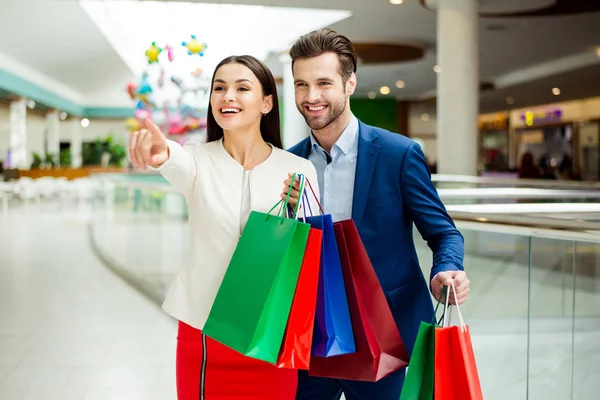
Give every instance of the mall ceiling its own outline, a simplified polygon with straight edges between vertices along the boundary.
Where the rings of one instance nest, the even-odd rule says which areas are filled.
[[[600,1],[548,0],[481,0],[481,17],[479,21],[481,82],[487,89],[482,92],[481,111],[493,111],[596,95],[600,95],[599,53],[600,43]],[[435,96],[437,74],[433,70],[436,60],[436,13],[429,9],[436,0],[404,0],[402,5],[394,5],[386,0],[229,0],[211,2],[311,8],[346,9],[353,13],[353,17],[331,26],[355,41],[364,62],[359,68],[357,96],[366,96],[368,92],[375,91],[379,98],[385,97],[377,92],[381,86],[390,86],[390,96],[406,100],[427,100]],[[75,0],[0,0],[0,37],[11,39],[0,41],[0,51],[84,95],[101,94],[107,90],[106,82],[131,80],[131,73],[98,29],[90,20]],[[560,87],[561,93],[558,97],[551,93],[553,87]],[[404,82],[404,88],[397,88],[394,83],[400,79]],[[166,17],[165,23],[177,24]]]

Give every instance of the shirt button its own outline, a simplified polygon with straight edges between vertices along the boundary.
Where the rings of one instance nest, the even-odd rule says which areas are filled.
[[[332,166],[328,166],[327,168],[328,170],[332,170]]]

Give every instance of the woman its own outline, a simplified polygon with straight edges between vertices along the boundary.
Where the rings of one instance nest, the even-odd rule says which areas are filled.
[[[216,68],[212,82],[207,124],[207,144],[189,142],[182,146],[165,138],[159,128],[150,121],[144,121],[144,129],[131,136],[130,147],[131,160],[134,166],[155,168],[177,189],[186,197],[189,210],[190,240],[190,252],[187,263],[176,277],[162,307],[169,314],[179,320],[176,367],[178,400],[263,399],[292,400],[295,396],[297,381],[297,371],[276,368],[270,364],[246,357],[204,336],[201,332],[251,209],[267,213],[280,198],[282,184],[289,172],[304,173],[314,185],[317,181],[315,168],[309,161],[282,150],[277,92],[273,76],[265,64],[250,56],[233,56],[225,59]]]

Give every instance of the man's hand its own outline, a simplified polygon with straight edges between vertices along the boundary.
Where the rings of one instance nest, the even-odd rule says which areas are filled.
[[[143,171],[148,166],[157,168],[169,159],[169,151],[166,138],[158,126],[148,119],[144,119],[143,128],[139,131],[134,132],[131,136],[129,144],[129,149],[130,159],[134,167],[140,167]]]
[[[435,275],[431,282],[430,286],[431,292],[435,299],[439,299],[444,286],[447,286],[449,291],[450,291],[449,304],[455,305],[464,303],[468,297],[469,291],[469,286],[470,282],[467,278],[466,272],[462,271],[448,271],[444,272],[441,272]],[[451,288],[453,281],[456,292],[456,299],[453,291]],[[441,300],[445,303],[445,298]]]
[[[294,209],[296,206],[299,198],[300,182],[298,176],[296,176],[293,187],[291,195],[290,196],[289,203]],[[283,189],[281,195],[282,200],[286,200],[290,185],[293,174],[288,172],[288,177],[283,183]]]

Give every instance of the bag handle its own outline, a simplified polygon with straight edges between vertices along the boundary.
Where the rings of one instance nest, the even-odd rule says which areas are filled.
[[[449,314],[447,319],[446,316],[446,312],[451,306],[449,303],[450,290],[448,290],[447,293],[444,311],[444,319],[441,327],[448,327],[451,319],[451,311]],[[458,302],[455,306],[457,310],[459,317],[459,321],[462,332],[466,331],[466,325],[459,307]],[[453,280],[451,286],[454,296],[457,301],[457,296],[455,286]]]
[[[445,315],[443,313],[439,320],[435,319],[437,318],[437,312],[439,307],[442,302],[442,299],[448,287],[444,286],[437,301],[436,307],[435,307],[431,323],[433,325],[439,325],[440,323],[443,319]]]
[[[272,211],[279,206],[281,207],[277,213],[277,217],[281,217],[281,222],[282,224],[285,217],[285,212],[289,204],[289,200],[293,189],[293,183],[297,175],[298,174],[294,173],[288,189],[286,199],[284,200],[282,199],[277,202],[268,212],[265,220],[268,220],[271,215]],[[302,185],[301,190],[303,186],[303,179],[300,185]]]
[[[301,197],[300,195],[301,201],[301,207],[303,211],[304,216],[303,218],[303,222],[306,222],[308,216],[307,215],[307,208],[311,217],[314,216],[310,203],[307,192],[308,191],[304,190],[303,189]],[[298,216],[296,213],[296,218],[298,218]],[[308,182],[308,179],[306,179],[306,182]],[[312,191],[312,186],[311,189]]]
[[[286,216],[289,218],[298,219],[298,212],[300,208],[304,208],[304,220],[306,220],[306,212],[304,200],[303,200],[306,196],[306,190],[305,185],[306,179],[303,174],[297,174],[300,180],[299,196],[303,201],[297,201],[296,207],[294,208],[288,203],[285,210]],[[312,212],[310,209],[311,214],[312,216]],[[294,180],[292,180],[293,185]]]
[[[459,320],[461,327],[463,331],[466,331],[466,325],[464,321],[464,319],[460,310],[460,308],[457,301],[457,303],[455,306],[455,307],[457,310],[459,316]],[[457,300],[457,296],[455,288],[454,281],[452,281],[452,289],[454,294],[455,300]]]
[[[325,213],[319,199],[316,195],[314,190],[309,180],[307,178],[306,181],[311,192],[316,202],[319,207],[322,216],[323,215],[326,214]],[[308,204],[308,200],[307,198],[307,202]]]
[[[311,208],[307,193],[306,194],[306,190],[303,194],[302,199],[302,205],[304,214],[304,218],[305,222],[307,218],[306,212],[307,207],[311,216],[313,216],[312,208]]]
[[[302,198],[305,190],[305,183],[306,179],[304,174],[298,174],[300,181],[299,196],[299,200]],[[293,212],[294,215],[296,216],[298,212],[300,205],[300,201],[297,201],[296,206]],[[293,180],[292,183],[293,185]]]
[[[303,221],[304,222],[306,222],[307,218],[307,214],[306,209],[308,208],[310,216],[312,217],[313,215],[312,209],[308,200],[308,196],[307,195],[306,190],[303,190],[301,196],[300,196],[302,200],[301,203],[302,203],[300,207],[302,208],[304,216]],[[296,214],[296,218],[298,218],[297,212]],[[297,202],[300,203],[300,202],[301,201]]]
[[[314,215],[310,206],[310,202],[307,195],[305,190],[300,192],[301,194],[298,202],[297,207],[300,202],[300,198],[303,205],[304,211],[304,221],[307,217],[306,212],[306,207],[308,207],[310,213],[310,217]],[[322,215],[326,214],[325,213],[321,204],[308,178],[305,178],[304,175],[298,175],[304,177],[305,179],[306,184],[309,188],[317,204]],[[296,213],[298,209],[296,209],[296,212],[292,211],[291,205],[288,205],[288,208],[291,214],[297,217]]]

